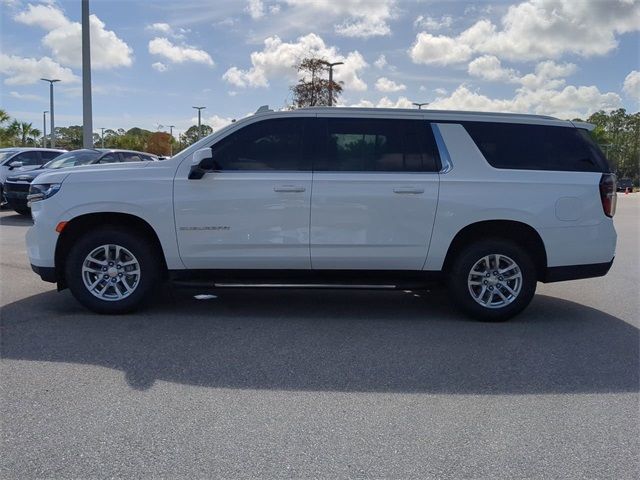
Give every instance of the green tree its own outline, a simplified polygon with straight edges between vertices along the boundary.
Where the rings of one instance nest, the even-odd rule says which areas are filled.
[[[194,143],[198,140],[198,125],[193,125],[182,135],[183,141],[183,146],[188,146]],[[201,133],[202,131],[201,137],[203,138],[213,132],[212,126],[202,124],[201,127]]]
[[[37,140],[41,133],[38,129],[34,128],[32,123],[24,122],[20,122],[16,120],[11,123],[9,128],[15,137],[17,137],[17,141],[20,146],[33,146],[37,145]]]
[[[329,97],[332,96],[332,104],[335,105],[343,89],[341,82],[331,81],[331,89],[328,77],[329,69],[328,62],[323,58],[312,57],[305,58],[298,64],[297,69],[301,77],[296,85],[292,86],[291,90],[293,94],[293,107],[297,108],[313,106],[325,106],[329,105]]]

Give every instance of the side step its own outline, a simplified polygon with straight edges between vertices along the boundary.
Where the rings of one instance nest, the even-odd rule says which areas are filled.
[[[220,288],[269,288],[276,289],[280,288],[309,289],[369,289],[380,290],[432,288],[434,284],[441,283],[442,277],[441,272],[423,271],[396,271],[334,270],[175,270],[169,272],[170,280],[175,287],[207,289]]]

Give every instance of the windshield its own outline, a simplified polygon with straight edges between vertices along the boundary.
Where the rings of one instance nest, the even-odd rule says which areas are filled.
[[[0,152],[0,165],[2,164],[11,157],[18,152],[16,151],[4,151]]]
[[[43,166],[43,168],[50,169],[55,169],[76,166],[88,164],[98,159],[102,153],[97,151],[74,151],[65,153],[57,157]]]

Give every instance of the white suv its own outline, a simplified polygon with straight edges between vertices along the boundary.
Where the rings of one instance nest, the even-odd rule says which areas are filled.
[[[533,298],[537,281],[548,282],[606,275],[614,259],[616,236],[612,221],[616,198],[615,180],[603,155],[588,133],[589,126],[542,116],[421,110],[315,108],[284,112],[263,111],[225,127],[168,160],[86,167],[40,175],[29,191],[34,223],[26,238],[32,268],[46,281],[57,282],[59,290],[68,286],[76,298],[89,309],[103,313],[126,313],[143,304],[164,280],[209,287],[268,286],[383,288],[418,288],[439,279],[446,282],[457,307],[483,320],[504,320],[520,312]]]

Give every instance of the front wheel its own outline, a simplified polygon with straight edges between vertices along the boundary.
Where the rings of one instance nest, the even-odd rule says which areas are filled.
[[[131,312],[144,304],[157,286],[161,277],[160,264],[155,254],[156,250],[150,242],[141,236],[112,227],[105,227],[86,234],[79,238],[71,249],[67,258],[65,269],[66,281],[74,297],[87,308],[97,313],[116,314]]]
[[[535,266],[529,254],[517,244],[502,240],[492,240],[488,239],[470,245],[461,250],[454,261],[448,275],[448,284],[450,292],[456,305],[469,315],[479,320],[488,321],[505,321],[520,313],[531,301],[535,293],[537,278]]]

